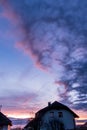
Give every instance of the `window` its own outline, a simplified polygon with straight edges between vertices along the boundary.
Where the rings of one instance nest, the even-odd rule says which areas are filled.
[[[59,117],[63,117],[63,113],[62,112],[58,112],[58,115]]]
[[[50,117],[54,117],[54,112],[50,112]]]

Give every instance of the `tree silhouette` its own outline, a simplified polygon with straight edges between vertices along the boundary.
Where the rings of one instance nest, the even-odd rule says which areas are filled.
[[[64,130],[64,124],[61,122],[57,120],[53,120],[49,121],[49,122],[51,130]]]

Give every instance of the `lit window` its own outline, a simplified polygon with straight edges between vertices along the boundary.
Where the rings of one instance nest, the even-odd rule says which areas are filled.
[[[62,112],[58,112],[58,115],[59,117],[63,117],[63,113]]]

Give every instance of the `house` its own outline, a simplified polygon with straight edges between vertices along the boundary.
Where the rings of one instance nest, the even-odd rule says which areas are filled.
[[[10,126],[12,126],[12,122],[2,113],[0,111],[0,130],[10,130]]]
[[[75,130],[75,118],[78,118],[78,114],[77,116],[71,109],[64,105],[56,101],[54,102],[51,104],[52,103],[48,103],[48,106],[40,110],[35,114],[35,118],[28,123],[24,128],[26,130]]]

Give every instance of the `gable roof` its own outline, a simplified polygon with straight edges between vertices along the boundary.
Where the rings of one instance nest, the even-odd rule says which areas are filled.
[[[12,125],[11,119],[10,121],[4,114],[0,112],[0,126],[7,125],[13,126]]]
[[[43,115],[48,111],[51,110],[55,109],[56,110],[66,110],[73,114],[74,118],[78,118],[79,116],[76,114],[70,109],[66,106],[56,101],[54,102],[48,106],[40,110],[36,113],[36,115],[34,119],[30,121],[29,122],[24,128],[25,129],[29,127],[33,127],[34,128],[35,127],[36,128],[38,123]]]
[[[72,111],[71,109],[64,105],[56,101],[46,107],[40,110],[36,113],[36,117],[38,115],[42,116],[42,115],[46,113],[44,112],[48,112],[47,111],[55,109],[56,110],[66,110],[73,114],[74,118],[78,118],[79,116]]]

